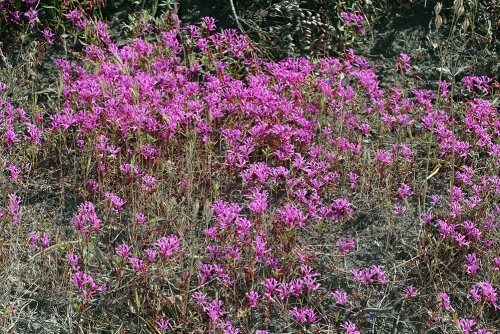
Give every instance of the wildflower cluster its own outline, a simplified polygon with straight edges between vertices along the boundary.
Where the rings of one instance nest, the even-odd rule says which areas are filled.
[[[500,117],[492,101],[491,80],[465,78],[471,99],[458,103],[445,96],[452,109],[435,104],[435,94],[427,90],[382,89],[367,61],[348,50],[342,57],[311,60],[303,58],[269,62],[260,59],[248,39],[230,28],[215,34],[215,19],[205,17],[199,25],[184,26],[173,12],[166,18],[171,27],[160,34],[157,41],[140,36],[120,48],[109,36],[106,24],[85,22],[84,16],[72,11],[68,17],[77,26],[93,25],[97,36],[77,63],[59,59],[61,101],[56,112],[32,115],[0,98],[0,146],[2,150],[2,191],[7,196],[0,208],[1,241],[12,245],[24,235],[31,261],[50,267],[57,278],[47,289],[64,288],[77,298],[63,302],[78,313],[79,322],[100,308],[120,307],[131,311],[133,317],[160,331],[241,333],[255,327],[255,333],[278,332],[286,326],[300,330],[361,332],[376,323],[365,318],[366,309],[395,310],[420,323],[423,332],[451,317],[456,320],[457,331],[480,333],[497,323],[498,243],[500,182],[498,178]],[[30,196],[28,179],[38,170],[38,180],[58,190],[59,204],[72,212],[68,220],[38,208]],[[411,70],[410,57],[401,54],[394,69],[403,75]],[[362,16],[342,15],[347,23],[361,24]],[[35,221],[28,221],[25,206],[32,210]]]

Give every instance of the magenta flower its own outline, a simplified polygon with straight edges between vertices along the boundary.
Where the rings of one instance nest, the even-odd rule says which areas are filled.
[[[114,212],[117,214],[121,211],[123,206],[126,202],[126,201],[117,196],[112,193],[108,192],[106,192],[105,195],[105,197],[113,203],[114,208]]]
[[[405,293],[406,293],[408,298],[412,298],[417,296],[418,294],[419,296],[419,291],[415,288],[413,286],[409,286],[405,288]]]
[[[38,146],[40,146],[43,133],[43,131],[32,124],[26,121],[25,125],[28,126],[28,130],[27,130],[29,135],[24,137],[25,140],[28,140],[34,143]]]
[[[411,188],[411,187],[404,183],[401,183],[401,186],[402,187],[398,188],[399,197],[403,199],[411,197],[414,193]]]
[[[392,154],[391,152],[387,152],[382,150],[378,150],[377,149],[376,154],[377,159],[383,163],[388,164],[392,162],[393,161]]]
[[[481,329],[479,329],[475,332],[473,333],[476,334],[493,334],[489,331],[483,330]]]
[[[258,307],[257,302],[260,297],[260,296],[257,292],[253,291],[251,291],[244,294],[248,297],[250,305],[253,308]]]
[[[128,257],[130,262],[135,268],[138,273],[143,274],[146,272],[146,268],[144,266],[144,261],[137,258]]]
[[[88,301],[93,298],[93,295],[98,291],[105,291],[107,288],[105,283],[100,286],[96,284],[91,276],[81,271],[76,271],[70,280],[75,284],[82,294],[84,298]]]
[[[289,298],[292,293],[292,286],[285,282],[282,282],[277,289],[277,290],[279,294],[280,300],[284,300],[288,298]]]
[[[120,254],[125,258],[129,257],[130,255],[130,253],[131,247],[125,244],[121,244],[115,248],[115,251]]]
[[[355,323],[348,322],[344,322],[345,323],[341,324],[341,327],[347,330],[347,334],[360,334],[360,332],[355,330],[357,327]]]
[[[475,326],[476,322],[472,319],[471,319],[462,318],[458,320],[458,322],[462,328],[464,334],[468,334],[472,332],[472,328]]]
[[[430,212],[423,212],[421,215],[422,219],[421,220],[423,224],[429,225],[432,221],[432,219],[436,216]]]
[[[71,219],[71,222],[75,224],[76,228],[85,236],[90,232],[86,227],[89,222],[94,230],[100,232],[100,220],[97,216],[95,212],[95,208],[91,202],[84,202],[78,206],[78,214]]]
[[[282,222],[285,226],[291,228],[299,226],[299,227],[303,227],[305,223],[307,216],[302,213],[295,205],[287,203],[283,209],[279,209],[275,211],[276,216],[278,221]]]
[[[218,21],[211,17],[203,17],[202,20],[204,23],[206,27],[209,31],[212,31],[216,29],[216,27],[215,22]]]
[[[352,269],[350,272],[354,275],[355,280],[358,281],[362,282],[364,284],[371,284],[376,282],[377,281],[382,284],[387,283],[386,274],[382,271],[380,267],[375,265],[372,265],[371,267],[360,270],[356,269]],[[376,279],[375,277],[376,274]]]
[[[255,257],[256,261],[261,261],[265,255],[269,254],[272,250],[271,248],[267,247],[267,241],[261,235],[257,235],[253,243],[252,242],[252,246],[255,252]]]
[[[409,64],[410,58],[409,56],[403,53],[400,54],[400,58],[397,62],[397,65],[400,70],[405,69],[406,73],[409,73],[412,69],[412,68]]]
[[[347,199],[343,198],[340,198],[336,200],[331,204],[334,215],[332,218],[335,220],[339,218],[342,215],[346,215],[350,217],[351,215],[354,211],[351,204]]]
[[[42,248],[43,246],[45,248],[49,246],[50,242],[50,238],[48,237],[44,234],[40,239],[40,240],[42,244]]]
[[[223,302],[219,300],[214,300],[208,304],[209,305],[204,307],[204,310],[208,315],[212,324],[216,324],[220,318],[224,316],[226,312],[222,310]]]
[[[147,191],[151,191],[156,181],[157,180],[153,177],[148,175],[146,175],[142,177],[143,186]]]
[[[46,29],[42,31],[42,33],[44,36],[44,37],[49,44],[54,44],[54,36],[55,36],[53,32],[47,29]]]
[[[164,318],[159,318],[161,319],[156,322],[160,329],[161,330],[166,330],[170,327],[169,320]]]
[[[296,320],[300,323],[314,323],[320,321],[321,318],[317,317],[315,311],[311,309],[305,308],[298,309],[297,307],[294,307],[293,310],[290,310],[290,313],[295,316]]]
[[[353,237],[351,236],[350,235],[349,240],[343,239],[338,239],[336,243],[339,248],[340,253],[344,254],[343,255],[347,254],[351,251],[353,251],[357,248],[356,247],[354,243],[355,241]]]
[[[218,228],[223,230],[229,227],[233,224],[234,219],[236,219],[242,209],[237,203],[228,203],[221,200],[217,200],[212,206],[214,213],[214,218],[218,224]]]
[[[10,13],[12,17],[11,20],[11,22],[19,22],[20,19],[23,13],[20,11],[13,11]]]
[[[350,185],[350,189],[353,190],[355,189],[357,181],[359,177],[358,175],[352,172],[351,171],[348,175],[350,179],[351,184]]]
[[[479,261],[475,253],[471,253],[473,254],[467,254],[466,257],[467,263],[463,264],[466,269],[466,273],[469,275],[474,276],[479,268],[479,266],[475,264]]]
[[[193,293],[192,297],[197,300],[198,300],[199,304],[203,306],[207,304],[206,299],[207,297],[208,296],[200,291],[197,291]]]
[[[17,196],[14,194],[8,194],[9,200],[10,198],[10,204],[7,206],[7,210],[11,213],[12,217],[12,220],[14,224],[18,225],[20,224],[20,220],[21,210],[19,205],[21,202],[21,197]]]
[[[15,165],[11,165],[9,166],[4,169],[10,171],[11,174],[11,178],[13,182],[18,182],[18,177],[21,171]]]
[[[261,284],[265,286],[266,288],[265,297],[269,299],[271,299],[272,295],[273,294],[279,291],[276,289],[278,288],[280,284],[279,283],[276,279],[272,278],[266,278]]]
[[[28,18],[30,24],[35,24],[35,23],[38,19],[38,13],[34,8],[30,8],[24,15],[25,16]]]
[[[493,260],[495,264],[495,269],[493,270],[497,271],[500,271],[500,257],[496,257],[498,258],[494,258]]]
[[[267,205],[268,197],[268,192],[265,190],[260,189],[262,188],[258,188],[254,189],[250,189],[251,193],[250,195],[245,195],[245,197],[252,200],[247,206],[252,212],[253,213],[257,215],[261,213],[266,210],[268,203]]]
[[[163,237],[156,242],[156,245],[160,248],[159,251],[162,256],[166,259],[167,259],[172,256],[175,252],[180,250],[180,245],[178,237],[175,235],[171,235],[167,237]]]
[[[392,210],[392,213],[396,215],[400,215],[404,213],[406,211],[407,207],[399,203],[395,203]]]
[[[66,257],[70,260],[70,265],[76,270],[80,269],[79,268],[78,264],[79,258],[79,256],[73,253],[68,253]]]
[[[438,294],[441,300],[442,304],[445,308],[447,310],[451,310],[450,302],[450,298],[449,298],[448,294],[444,293],[445,292],[441,292]]]
[[[137,224],[142,226],[146,226],[148,225],[147,216],[144,214],[140,212],[136,212],[134,215],[137,220]]]
[[[337,304],[341,305],[345,305],[346,302],[350,295],[345,292],[337,290],[331,293],[333,297],[335,297],[337,301]]]
[[[409,161],[411,161],[411,158],[413,154],[412,150],[405,145],[406,144],[401,143],[400,146],[402,152],[405,158]]]
[[[216,238],[217,232],[217,228],[213,227],[208,229],[207,229],[203,231],[204,234],[213,239]]]
[[[497,295],[496,290],[489,281],[485,281],[473,285],[470,291],[472,298],[475,303],[482,301],[486,303],[490,303],[498,307],[494,304],[497,300]]]
[[[37,249],[41,248],[36,244],[39,238],[39,235],[35,232],[30,232],[29,235],[30,236],[28,242],[29,245],[36,249]]]
[[[156,148],[151,145],[147,143],[147,144],[142,145],[141,148],[142,152],[141,153],[146,160],[156,160],[156,159],[162,152],[160,149]]]

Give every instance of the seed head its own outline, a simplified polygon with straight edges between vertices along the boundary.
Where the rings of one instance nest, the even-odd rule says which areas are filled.
[[[437,2],[434,8],[434,11],[436,15],[440,15],[439,14],[442,8],[442,4],[441,2]]]
[[[435,21],[436,29],[440,29],[439,28],[442,24],[442,19],[440,15],[436,15]]]

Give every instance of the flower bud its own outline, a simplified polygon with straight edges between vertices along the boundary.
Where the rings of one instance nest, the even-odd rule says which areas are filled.
[[[440,15],[439,14],[442,8],[442,4],[441,2],[437,2],[434,8],[434,11],[436,15]]]
[[[440,29],[439,28],[442,24],[442,19],[440,15],[436,15],[435,21],[436,29]]]

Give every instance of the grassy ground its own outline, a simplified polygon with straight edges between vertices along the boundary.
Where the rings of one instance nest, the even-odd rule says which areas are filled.
[[[499,327],[497,294],[500,266],[498,218],[500,121],[498,110],[498,81],[484,76],[465,76],[460,80],[440,80],[435,89],[420,89],[413,58],[401,53],[386,62],[384,71],[392,73],[394,86],[381,82],[366,60],[350,50],[348,41],[358,36],[370,11],[338,6],[346,50],[336,57],[287,58],[278,62],[270,60],[264,46],[233,29],[216,30],[216,22],[207,17],[195,25],[185,26],[180,22],[173,5],[161,7],[163,15],[137,11],[124,27],[98,20],[102,4],[88,2],[77,8],[23,4],[23,24],[2,27],[8,42],[0,71],[0,190],[2,201],[0,205],[0,327],[9,333],[497,333]],[[465,3],[469,14],[458,14],[460,6],[450,4],[448,27],[463,26],[474,7]],[[14,16],[15,4],[10,4],[2,12]],[[444,56],[447,49],[439,43],[436,53]],[[37,21],[29,8],[40,11]],[[434,28],[441,16],[434,11]]]

